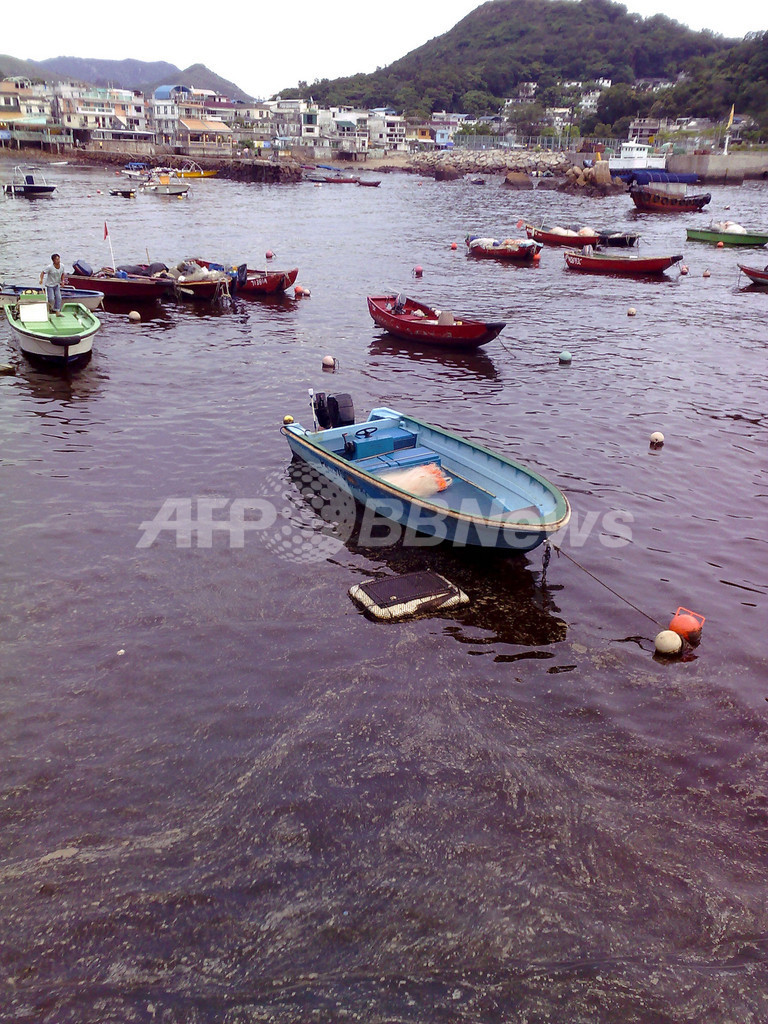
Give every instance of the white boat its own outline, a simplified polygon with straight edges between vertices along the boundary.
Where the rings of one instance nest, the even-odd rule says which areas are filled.
[[[3,184],[4,194],[29,198],[49,196],[55,191],[56,186],[48,184],[39,169],[33,166],[18,165],[14,169],[13,181]]]
[[[59,315],[50,312],[44,295],[23,295],[15,306],[6,306],[6,317],[24,355],[33,360],[39,360],[49,364],[64,366],[85,362],[90,358],[94,336],[102,325],[94,313],[78,302],[64,303]]]
[[[610,172],[643,169],[654,169],[665,170],[667,157],[665,153],[654,152],[653,146],[642,144],[635,140],[631,140],[621,144],[619,156],[613,156],[608,159]]]
[[[167,170],[160,173],[153,172],[149,179],[144,182],[141,187],[144,190],[153,192],[158,195],[174,196],[179,197],[186,196],[189,191],[189,185],[180,177],[176,171],[171,170]]]

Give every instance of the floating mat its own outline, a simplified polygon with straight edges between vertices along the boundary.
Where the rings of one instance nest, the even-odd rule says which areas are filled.
[[[428,570],[399,576],[390,577],[352,586],[349,591],[349,596],[369,614],[380,620],[396,620],[470,603],[468,596],[456,586],[437,573]]]

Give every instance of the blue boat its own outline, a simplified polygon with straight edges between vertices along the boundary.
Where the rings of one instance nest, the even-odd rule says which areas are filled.
[[[313,395],[313,425],[308,429],[287,416],[281,428],[295,457],[302,459],[343,492],[351,493],[369,516],[393,522],[414,532],[461,547],[468,546],[521,551],[532,550],[569,522],[571,507],[563,494],[539,474],[510,459],[413,416],[386,407],[374,408],[366,421],[356,422],[349,395]]]
[[[65,285],[61,286],[62,302],[78,302],[93,312],[103,304],[104,296],[103,291],[77,288]],[[22,294],[40,294],[45,293],[45,288],[41,286],[24,286],[8,284],[0,284],[0,305],[14,304]]]

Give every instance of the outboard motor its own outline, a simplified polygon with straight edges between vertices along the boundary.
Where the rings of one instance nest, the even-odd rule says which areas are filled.
[[[240,287],[244,286],[247,280],[247,264],[243,263],[237,267],[236,276],[237,286]]]
[[[332,425],[326,394],[322,392],[319,392],[314,395],[313,403],[315,415],[318,424],[321,429],[329,429]]]
[[[329,395],[327,401],[328,411],[330,418],[330,425],[333,427],[353,425],[355,421],[353,403],[350,394],[340,394],[338,395]]]

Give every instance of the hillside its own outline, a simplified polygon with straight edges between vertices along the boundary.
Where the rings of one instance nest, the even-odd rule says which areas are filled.
[[[519,82],[536,81],[545,89],[559,79],[588,81],[608,77],[615,83],[629,83],[642,76],[674,79],[691,58],[713,58],[736,43],[708,32],[695,32],[662,15],[644,19],[611,0],[488,0],[442,36],[437,37],[390,65],[371,74],[315,82],[303,90],[319,104],[373,106],[391,105],[422,116],[432,109],[465,110],[484,106],[489,111],[498,106],[501,99],[513,95]]]

